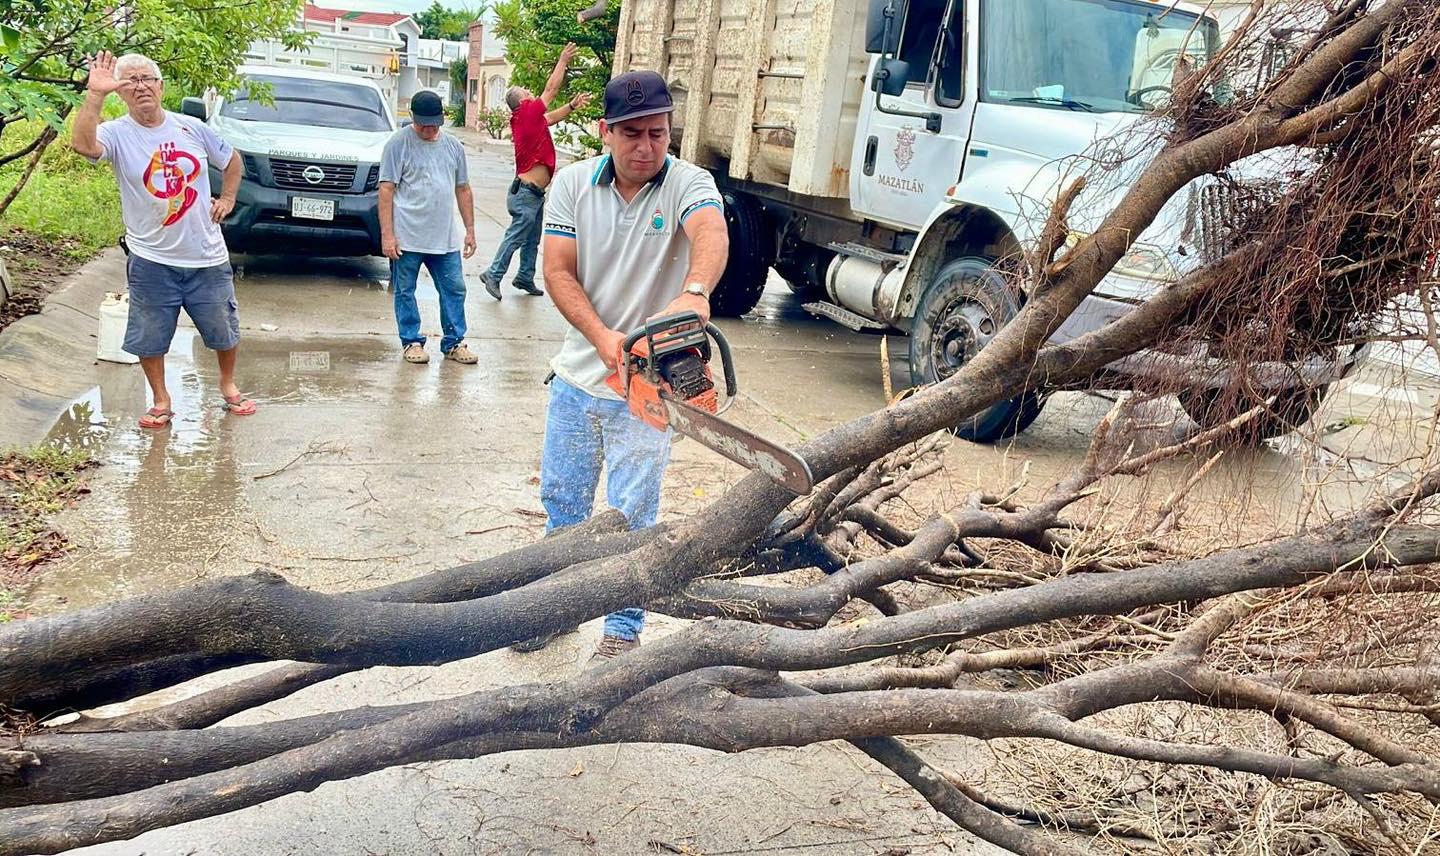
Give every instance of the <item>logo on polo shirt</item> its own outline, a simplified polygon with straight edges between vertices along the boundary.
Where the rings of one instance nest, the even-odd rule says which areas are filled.
[[[658,205],[657,207],[652,215],[651,224],[652,231],[663,231],[665,223],[662,211]]]

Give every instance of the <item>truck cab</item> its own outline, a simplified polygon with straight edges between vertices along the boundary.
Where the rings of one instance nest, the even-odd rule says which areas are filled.
[[[1202,64],[1222,47],[1218,22],[1197,4],[1161,0],[800,0],[625,0],[615,68],[657,68],[679,93],[675,129],[681,156],[709,169],[720,186],[731,231],[731,260],[711,303],[717,314],[743,314],[755,306],[772,266],[801,297],[807,310],[858,330],[895,330],[908,334],[911,378],[916,387],[954,374],[1018,313],[1025,299],[1016,261],[1034,244],[1062,187],[1084,172],[1092,179],[1068,218],[1073,240],[1094,229],[1154,152],[1163,131],[1152,115],[1167,104],[1177,64]],[[1268,181],[1261,167],[1253,187],[1202,181],[1180,193],[1051,341],[1064,341],[1100,328],[1188,271],[1224,253],[1229,209],[1238,193],[1262,192]],[[1138,374],[1179,371],[1197,384],[1181,403],[1202,424],[1226,417],[1209,405],[1227,381],[1227,366],[1207,353],[1145,354],[1109,366],[1103,385],[1125,389]],[[1284,416],[1265,432],[1282,434],[1307,416],[1325,385],[1354,365],[1319,359],[1254,378],[1254,386],[1270,388]],[[1043,392],[1000,403],[956,430],[967,439],[990,442],[1023,430],[1041,410]]]

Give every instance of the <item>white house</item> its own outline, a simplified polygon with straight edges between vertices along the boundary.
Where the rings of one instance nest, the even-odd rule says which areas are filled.
[[[419,26],[410,15],[399,13],[367,12],[322,7],[307,2],[296,23],[297,28],[315,34],[307,47],[298,51],[288,50],[277,41],[260,41],[253,44],[245,60],[246,64],[312,68],[365,77],[374,80],[388,96],[399,115],[408,113],[408,100],[417,90],[431,88],[448,100],[452,99],[449,63],[467,56],[467,43],[421,39]]]

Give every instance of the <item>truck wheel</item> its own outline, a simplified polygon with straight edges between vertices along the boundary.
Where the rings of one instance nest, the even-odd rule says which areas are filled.
[[[1328,385],[1312,388],[1292,388],[1277,394],[1264,413],[1258,415],[1234,431],[1235,442],[1253,446],[1264,440],[1289,434],[1307,423],[1328,392]],[[1179,393],[1177,397],[1186,414],[1202,429],[1217,427],[1264,403],[1269,396],[1259,393],[1237,395],[1223,390],[1207,389],[1196,389]]]
[[[939,270],[923,293],[913,319],[910,340],[910,368],[912,381],[917,387],[946,380],[966,364],[1019,312],[1019,306],[990,258],[968,257],[952,261]],[[1038,417],[1045,401],[1031,391],[1018,397],[1000,402],[951,428],[953,434],[976,443],[992,443],[1022,432]]]
[[[729,238],[729,257],[726,269],[710,298],[712,315],[735,318],[751,311],[758,303],[775,256],[773,231],[768,226],[763,210],[756,200],[745,194],[725,189],[722,193]]]

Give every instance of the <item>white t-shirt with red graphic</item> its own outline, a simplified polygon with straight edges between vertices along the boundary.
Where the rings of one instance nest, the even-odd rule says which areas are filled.
[[[103,153],[99,159],[111,164],[119,187],[126,240],[131,252],[149,261],[181,268],[211,267],[229,262],[229,255],[219,226],[210,220],[211,195],[208,166],[212,163],[222,171],[232,158],[233,148],[203,123],[191,117],[166,112],[164,122],[153,128],[141,125],[128,115],[101,123],[96,134]]]

